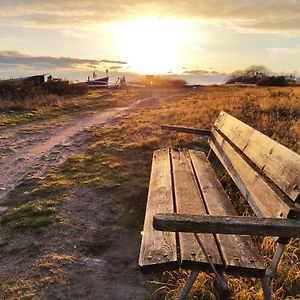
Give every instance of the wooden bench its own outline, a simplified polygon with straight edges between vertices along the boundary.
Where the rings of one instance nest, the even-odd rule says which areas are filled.
[[[172,270],[180,268],[193,270],[179,298],[185,300],[200,271],[214,271],[219,284],[225,289],[227,284],[223,273],[249,277],[256,277],[261,279],[265,299],[271,299],[270,282],[275,273],[281,257],[290,238],[300,236],[299,206],[300,198],[300,156],[225,112],[221,112],[211,131],[173,126],[161,126],[166,129],[207,136],[210,149],[208,157],[204,152],[191,150],[161,149],[154,152],[142,241],[139,260],[139,265],[143,271],[155,271]],[[216,176],[208,158],[212,150],[213,151],[250,205],[256,217],[239,216]],[[277,237],[277,249],[269,266],[265,266],[264,262],[250,236],[270,236]]]

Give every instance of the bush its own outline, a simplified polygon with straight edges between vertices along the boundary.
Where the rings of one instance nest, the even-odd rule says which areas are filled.
[[[61,96],[76,95],[82,95],[88,92],[88,87],[84,84],[74,84],[67,81],[48,81],[40,85],[37,84],[31,81],[19,80],[4,80],[0,82],[0,98],[8,100],[23,100],[35,98],[49,94],[57,95]]]
[[[272,82],[273,83],[271,79],[272,78],[265,76],[267,77],[264,77],[258,80],[256,84],[260,86],[272,86]]]
[[[15,101],[24,101],[28,99],[32,99],[51,94],[61,96],[69,96],[82,95],[88,92],[88,87],[84,84],[74,83],[70,83],[66,80],[62,81],[54,81],[50,80],[40,85],[35,83],[31,81],[21,80],[15,80],[6,80],[0,81],[0,99]]]
[[[33,108],[43,107],[56,104],[60,102],[59,96],[73,96],[82,95],[88,92],[88,87],[84,84],[74,84],[67,81],[48,81],[41,84],[37,84],[36,82],[23,80],[4,80],[0,82],[0,111],[13,110],[19,110]]]
[[[257,85],[262,86],[287,86],[288,84],[288,82],[285,76],[266,76],[264,77],[263,77],[256,82]]]
[[[35,98],[40,96],[44,94],[43,88],[41,86],[37,85],[32,82],[17,80],[6,80],[4,81],[0,81],[0,98],[2,99],[14,101],[24,101],[29,98]]]
[[[84,84],[77,84],[69,83],[69,81],[63,80],[58,81],[50,80],[43,84],[43,86],[47,92],[57,95],[61,96],[78,95],[82,95],[88,92],[88,86]]]
[[[259,65],[254,65],[242,70],[238,70],[231,74],[231,76],[227,82],[226,83],[230,84],[238,82],[248,84],[254,84],[260,79],[264,77],[265,77],[268,72],[268,71],[265,66]]]
[[[239,83],[250,84],[256,84],[260,86],[287,86],[289,83],[289,81],[295,81],[295,76],[291,74],[290,75],[270,76],[267,75],[268,71],[267,71],[266,67],[259,65],[257,66],[250,66],[247,68],[243,70],[238,70],[233,73],[232,73],[230,77],[226,83],[229,84]]]

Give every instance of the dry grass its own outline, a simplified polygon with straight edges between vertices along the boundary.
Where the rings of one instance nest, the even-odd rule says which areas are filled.
[[[134,113],[124,118],[122,122],[108,128],[90,129],[91,136],[89,148],[86,153],[70,157],[64,165],[55,169],[45,180],[30,188],[25,189],[30,192],[25,203],[21,203],[19,209],[14,212],[23,219],[23,212],[30,208],[34,208],[32,200],[45,201],[51,200],[54,192],[57,196],[55,207],[59,204],[74,186],[91,186],[109,193],[125,210],[122,225],[131,228],[137,236],[142,229],[145,209],[152,154],[153,150],[163,147],[191,147],[195,149],[199,149],[199,143],[197,139],[189,135],[183,134],[175,134],[159,130],[161,124],[167,124],[182,125],[209,129],[217,117],[220,111],[224,110],[297,152],[300,153],[300,87],[274,88],[203,87],[195,91],[189,90],[180,97],[162,101],[160,108]],[[279,266],[279,272],[273,282],[273,296],[277,299],[300,299],[300,272],[299,255],[300,243],[299,239],[294,239],[290,244]],[[150,296],[154,299],[175,299],[186,280],[187,272],[178,272],[166,273],[161,277],[153,280],[149,285],[156,291]],[[259,280],[228,277],[234,299],[258,299],[262,297],[262,292]],[[215,292],[212,282],[212,275],[203,273],[197,280],[189,299],[215,299]],[[274,244],[271,239],[267,238],[259,245],[267,263],[274,252]],[[121,103],[131,101],[137,95],[131,94],[127,95],[117,92],[113,97],[120,97]],[[231,183],[228,177],[222,177],[222,182],[229,193],[231,189]],[[59,213],[59,209],[51,208],[51,217]],[[244,208],[239,197],[236,197],[237,205]],[[47,206],[44,214],[48,213]]]
[[[18,276],[20,277],[17,277],[12,280],[7,280],[3,277],[0,287],[1,285],[1,290],[4,291],[4,295],[3,293],[4,298],[2,299],[21,299],[25,300],[34,299],[35,291],[33,286],[33,282],[24,277]]]
[[[210,128],[220,111],[224,110],[242,120],[295,151],[300,153],[300,130],[299,126],[300,108],[300,88],[249,88],[241,89],[233,87],[204,87],[198,92],[190,92],[179,99],[164,101],[161,108],[134,114],[128,117],[120,124],[105,132],[99,131],[94,133],[95,142],[92,146],[95,152],[105,153],[111,155],[116,150],[115,162],[122,166],[127,165],[128,170],[132,171],[132,168],[149,167],[141,158],[149,159],[153,150],[164,146],[198,147],[197,141],[190,136],[183,134],[172,134],[159,130],[161,124],[165,123],[183,125],[201,128]],[[273,281],[273,296],[277,299],[299,299],[300,280],[299,249],[300,244],[298,238],[289,245],[279,267],[279,273]],[[181,273],[166,273],[156,286],[156,291],[153,296],[154,299],[176,299],[180,290],[185,282],[186,272]],[[262,297],[262,290],[259,280],[229,277],[228,278],[234,299],[257,299]],[[198,278],[189,299],[215,299],[215,292],[211,282],[211,275],[203,274]],[[265,238],[260,247],[267,263],[274,252],[274,244],[271,239]],[[126,188],[129,190],[133,188],[143,188],[138,186],[132,186],[133,182],[129,181]],[[136,222],[137,232],[142,228],[140,222]],[[133,172],[129,172],[130,176],[139,176]],[[228,183],[228,178],[223,178],[223,183]],[[137,215],[141,213],[141,208],[135,211]],[[135,207],[138,203],[131,202]]]
[[[24,100],[14,100],[13,102],[9,100],[0,98],[0,127],[12,126],[39,120],[47,120],[59,117],[63,117],[67,114],[69,115],[80,114],[84,111],[99,110],[111,107],[122,106],[127,106],[138,98],[140,97],[141,91],[136,90],[127,95],[127,92],[123,90],[92,90],[85,95],[73,96],[41,95],[38,99],[34,98],[27,98]]]
[[[59,100],[59,96],[77,96],[86,94],[88,91],[88,87],[83,84],[73,84],[66,81],[49,81],[42,84],[36,84],[32,82],[21,80],[5,80],[0,82],[0,111],[13,110],[21,110],[33,108],[39,108],[51,105],[56,105]]]

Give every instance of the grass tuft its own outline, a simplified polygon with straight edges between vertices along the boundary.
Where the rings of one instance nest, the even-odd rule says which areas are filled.
[[[30,228],[37,229],[48,225],[56,222],[58,218],[55,214],[55,207],[58,202],[51,200],[32,200],[27,203],[20,206],[16,208],[11,209],[4,213],[1,219],[1,223],[9,228],[14,229],[19,229]]]

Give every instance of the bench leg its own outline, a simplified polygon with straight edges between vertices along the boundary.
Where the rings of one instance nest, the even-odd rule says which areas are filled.
[[[223,275],[218,273],[216,269],[207,252],[203,242],[200,236],[200,234],[194,233],[194,235],[207,260],[213,272],[215,273],[217,282],[218,282],[219,287],[222,291],[227,293],[229,292],[227,282]],[[200,271],[194,270],[190,275],[187,280],[185,285],[180,294],[178,300],[185,300],[187,297],[194,283],[197,278]]]
[[[266,272],[266,274],[270,276],[274,276],[277,272],[277,268],[281,258],[285,250],[286,246],[286,244],[278,244],[277,248],[274,255],[269,267]]]
[[[181,292],[178,298],[178,300],[185,300],[187,297],[194,283],[197,278],[200,271],[198,271],[194,270],[189,276],[186,282],[184,287]]]
[[[217,282],[218,282],[220,288],[225,291],[226,290],[228,290],[228,285],[226,280],[222,274],[219,274],[214,265],[207,252],[204,244],[200,236],[200,234],[194,233],[194,235],[197,241],[205,256],[213,272],[215,273]]]
[[[267,268],[265,277],[261,279],[261,282],[264,294],[264,299],[266,300],[270,300],[272,299],[271,290],[271,282],[272,278],[277,272],[277,268],[286,246],[285,244],[278,244],[277,248],[274,255],[269,267]]]
[[[263,287],[264,300],[271,300],[272,298],[270,284],[271,286],[271,278],[270,276],[266,276],[261,279],[262,289]]]

